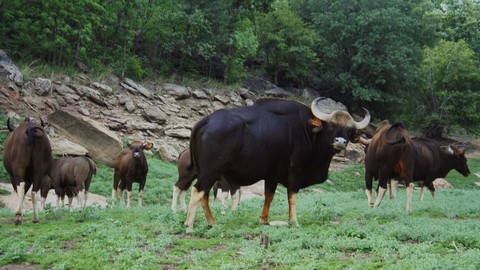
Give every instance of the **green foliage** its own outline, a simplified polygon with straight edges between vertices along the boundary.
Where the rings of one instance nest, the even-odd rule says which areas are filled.
[[[317,41],[317,37],[314,31],[289,9],[279,8],[270,12],[259,19],[260,28],[259,31],[260,47],[262,51],[261,56],[266,65],[266,70],[273,75],[274,84],[278,84],[281,76],[291,80],[301,85],[304,85],[315,66],[317,61],[317,56],[313,49]]]
[[[469,132],[479,134],[480,130],[477,124],[480,120],[480,93],[478,86],[480,83],[480,75],[479,62],[474,59],[474,53],[463,40],[457,42],[441,41],[436,47],[424,49],[424,59],[421,68],[421,72],[423,79],[423,84],[418,94],[417,113],[418,117],[415,122],[420,128],[426,131],[435,129],[440,125],[447,126],[453,129],[464,129]]]

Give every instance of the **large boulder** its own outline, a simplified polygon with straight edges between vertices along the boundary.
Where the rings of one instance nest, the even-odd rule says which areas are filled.
[[[23,83],[23,76],[19,69],[18,68],[12,61],[4,51],[0,49],[0,82],[4,83],[6,85],[11,85],[12,82],[18,86],[21,86]]]
[[[100,124],[94,120],[82,117],[83,116],[61,110],[57,110],[49,115],[48,118],[49,123],[55,128],[57,133],[78,144],[86,148],[90,156],[96,161],[107,164],[109,166],[113,167],[115,157],[122,149],[122,144],[120,139],[116,135],[105,128]]]

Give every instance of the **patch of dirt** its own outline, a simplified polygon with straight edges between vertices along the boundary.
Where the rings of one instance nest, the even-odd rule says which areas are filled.
[[[9,183],[0,183],[0,189],[6,190],[11,193],[7,195],[0,195],[0,201],[5,207],[10,209],[15,210],[17,203],[17,196],[11,184]],[[87,202],[87,206],[91,206],[91,205],[95,204],[103,207],[107,205],[107,201],[105,197],[97,194],[92,193],[88,193]],[[54,190],[50,190],[47,197],[46,204],[50,203],[53,206],[57,206],[57,197],[55,194]],[[31,192],[28,192],[24,201],[23,208],[25,210],[32,210],[31,196]],[[73,209],[79,208],[78,202],[75,198],[73,201]],[[65,204],[68,204],[68,199],[65,197]],[[38,202],[38,206],[40,206],[40,202]]]
[[[12,264],[10,265],[0,266],[0,270],[32,270],[41,269],[39,265],[23,264]]]

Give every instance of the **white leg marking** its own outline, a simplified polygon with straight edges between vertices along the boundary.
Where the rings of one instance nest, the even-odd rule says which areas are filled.
[[[125,205],[124,196],[124,190],[120,189],[118,192],[118,196],[120,197],[120,202],[123,207]]]
[[[382,200],[386,192],[386,189],[385,189],[381,187],[379,187],[378,195],[376,199],[375,203],[373,207],[379,207]]]
[[[224,192],[222,189],[221,201],[222,207],[221,213],[224,214],[226,213],[225,210],[227,207],[227,202],[229,193],[228,191]]]
[[[294,225],[298,227],[299,225],[297,218],[296,207],[297,193],[292,193],[294,192],[290,193],[289,194],[288,200],[289,204],[289,222],[294,224]]]
[[[232,211],[236,211],[237,207],[239,203],[239,199],[240,197],[239,192],[240,194],[240,189],[238,189],[232,196]]]
[[[172,201],[171,209],[174,214],[177,210],[177,200],[180,193],[180,189],[176,186],[174,184],[173,188],[172,197]]]
[[[365,192],[366,193],[368,206],[373,207],[374,203],[372,194],[372,190],[370,190],[366,189]]]
[[[88,195],[88,191],[86,190],[84,190],[84,195],[83,208],[87,207],[86,206],[87,199]]]
[[[38,214],[37,197],[37,192],[32,191],[31,193],[31,197],[33,210],[33,222],[36,223],[39,221]]]
[[[395,199],[396,195],[396,188],[398,181],[391,179],[390,186],[390,193],[389,191],[390,198],[391,200]]]
[[[128,209],[131,205],[131,202],[132,192],[127,190],[127,207]]]
[[[139,192],[138,195],[138,205],[141,206],[142,206],[143,191],[143,190]]]
[[[180,193],[180,199],[181,207],[183,212],[187,212],[186,197],[187,192],[186,190],[182,190]]]
[[[412,196],[414,184],[412,183],[410,183],[407,188],[407,206],[406,211],[409,213],[413,212],[412,211]]]
[[[193,226],[195,219],[198,206],[198,205],[200,201],[204,195],[204,191],[198,192],[198,190],[194,187],[193,186],[191,193],[188,212],[187,213],[187,217],[185,223],[184,223],[186,227],[186,233],[192,233],[193,231]]]
[[[420,190],[420,201],[423,201],[424,199],[424,192],[426,187],[424,186],[422,186]]]
[[[69,204],[68,202],[70,212],[74,211],[73,210],[73,197],[68,197]]]

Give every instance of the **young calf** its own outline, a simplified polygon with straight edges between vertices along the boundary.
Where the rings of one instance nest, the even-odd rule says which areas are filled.
[[[179,197],[180,199],[181,207],[183,212],[186,212],[186,204],[185,200],[186,192],[190,187],[193,182],[196,178],[197,174],[191,161],[190,149],[188,148],[180,153],[179,157],[177,161],[178,173],[178,180],[173,187],[173,192],[172,203],[171,208],[174,213],[177,209],[177,201]],[[229,184],[224,177],[221,177],[221,180],[217,182],[214,186],[214,195],[216,198],[216,192],[219,186],[221,189],[223,194],[222,199],[222,213],[225,213],[227,197],[228,197],[228,192],[230,192],[232,199],[232,210],[236,210],[239,200],[239,195],[237,197],[237,191],[239,193],[240,187],[234,184]]]
[[[129,149],[124,149],[116,156],[114,168],[114,178],[112,194],[112,198],[115,200],[117,196],[117,188],[119,195],[121,204],[124,205],[124,200],[123,191],[127,188],[127,207],[130,207],[130,203],[132,194],[132,185],[134,182],[139,183],[138,204],[140,207],[142,204],[143,191],[145,186],[147,173],[148,173],[148,164],[144,154],[143,150],[149,150],[153,147],[153,143],[144,143],[137,141],[128,143]]]
[[[72,209],[72,205],[73,197],[76,197],[79,205],[84,208],[87,200],[89,187],[92,180],[92,176],[96,174],[96,167],[94,162],[88,157],[73,157],[67,156],[53,161],[48,173],[44,178],[44,180],[41,192],[42,200],[42,206],[44,207],[48,192],[50,189],[54,189],[57,196],[57,207],[61,198],[63,206],[64,202],[64,198],[66,194],[68,198],[70,211]],[[80,192],[84,192],[83,199],[80,196]]]

